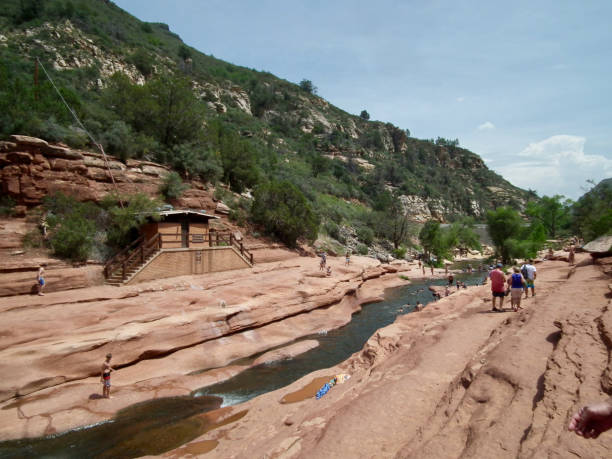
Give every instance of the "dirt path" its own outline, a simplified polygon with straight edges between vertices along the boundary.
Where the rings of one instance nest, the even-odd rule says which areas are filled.
[[[609,309],[609,279],[583,255],[579,260],[583,263],[570,278],[567,262],[555,261],[538,264],[537,296],[524,302],[526,309],[518,313],[489,313],[490,302],[482,302],[489,294],[487,287],[469,289],[426,308],[423,313],[406,315],[373,336],[362,352],[335,368],[314,373],[284,389],[262,396],[234,409],[250,411],[240,421],[211,432],[197,440],[218,440],[219,444],[208,457],[355,457],[359,458],[386,457],[610,457],[612,450],[612,433],[605,434],[596,440],[585,440],[567,431],[568,418],[583,404],[605,398],[612,393],[610,354],[612,347],[612,313]],[[304,387],[314,378],[347,371],[354,376],[345,384],[337,386],[319,401],[310,398],[295,404],[283,405],[278,402],[284,395]],[[170,454],[180,454],[181,448]]]

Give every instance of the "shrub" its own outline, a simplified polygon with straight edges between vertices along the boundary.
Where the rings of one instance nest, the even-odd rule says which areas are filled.
[[[177,172],[171,172],[165,176],[162,183],[159,188],[159,191],[166,200],[175,199],[179,198],[188,187],[188,185],[184,184],[180,176]]]
[[[134,239],[135,231],[146,222],[147,218],[159,219],[158,209],[160,208],[161,204],[158,200],[152,199],[141,193],[122,197],[112,194],[107,195],[101,204],[107,210],[107,219],[106,223],[107,231],[107,244],[114,248],[121,248],[128,244]],[[128,201],[128,204],[123,207],[118,205],[119,198],[123,201]]]
[[[262,225],[266,231],[275,235],[286,244],[291,247],[295,246],[298,238],[305,237],[311,241],[315,240],[318,232],[319,218],[303,194],[290,182],[273,182],[259,185],[255,190],[254,199],[251,210],[251,218],[254,223]]]
[[[60,257],[78,261],[86,260],[92,247],[100,213],[100,209],[95,204],[79,202],[73,197],[59,193],[44,198],[44,206],[48,210],[47,221],[49,225],[49,242],[54,254]]]
[[[398,259],[404,259],[407,251],[406,247],[401,246],[392,251],[394,257]]]
[[[339,228],[337,224],[335,222],[331,221],[326,221],[324,225],[324,228],[327,234],[333,238],[337,240],[338,240],[340,236],[339,233]]]
[[[368,253],[368,248],[366,245],[359,243],[361,244],[358,244],[356,249],[359,255],[367,255]]]
[[[371,245],[374,239],[374,232],[371,228],[365,227],[359,227],[361,228],[357,228],[356,233],[358,239],[362,242],[367,245]]]
[[[0,216],[10,216],[13,214],[14,210],[15,202],[11,197],[7,196],[0,196]]]

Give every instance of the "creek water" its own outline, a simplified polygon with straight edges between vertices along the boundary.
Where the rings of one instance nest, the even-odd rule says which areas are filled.
[[[293,358],[253,367],[226,381],[196,390],[190,396],[155,399],[129,407],[121,411],[110,421],[52,436],[0,442],[0,458],[128,458],[159,454],[179,446],[200,436],[209,428],[203,418],[196,415],[224,406],[229,406],[244,402],[261,394],[284,387],[311,372],[336,365],[361,349],[376,330],[392,323],[398,315],[412,313],[418,300],[426,306],[434,298],[427,287],[431,285],[445,285],[445,279],[415,281],[405,286],[387,290],[383,302],[363,306],[362,311],[354,315],[350,323],[341,328],[304,337],[299,340],[314,339],[319,340],[320,346]],[[468,285],[478,284],[483,279],[484,273],[458,274],[455,278],[463,281]],[[255,355],[240,361],[244,363],[259,357]]]

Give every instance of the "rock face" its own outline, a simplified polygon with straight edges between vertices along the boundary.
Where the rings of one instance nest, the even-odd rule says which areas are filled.
[[[259,358],[258,364],[291,357],[318,345],[316,341],[300,343],[283,348],[298,338],[345,325],[365,301],[380,300],[383,288],[400,280],[394,276],[375,280],[378,290],[364,283],[361,275],[366,271],[383,277],[384,269],[376,270],[377,262],[366,257],[355,257],[349,268],[343,267],[343,259],[329,260],[335,267],[333,277],[315,278],[307,276],[318,266],[314,258],[293,256],[290,261],[257,264],[254,268],[201,276],[191,276],[124,287],[99,286],[63,292],[48,292],[45,296],[29,295],[0,298],[0,369],[6,376],[0,383],[0,413],[0,439],[41,435],[101,421],[117,410],[133,403],[155,397],[188,394],[193,390],[229,377],[250,365],[225,366],[230,362],[276,348],[280,348]],[[113,377],[113,401],[103,409],[91,394],[99,391],[99,366],[106,352],[114,353],[113,364],[121,368]],[[22,396],[17,404],[11,399],[18,395]],[[20,418],[24,409],[29,414]]]
[[[376,332],[361,350],[337,366],[315,372],[287,387],[234,407],[236,411],[248,409],[247,415],[224,429],[208,432],[193,441],[219,441],[213,453],[216,457],[275,457],[298,458],[327,457],[383,458],[500,457],[611,457],[612,437],[609,431],[596,439],[586,440],[567,430],[569,417],[585,404],[608,398],[612,385],[609,357],[612,347],[612,311],[606,294],[608,281],[595,264],[579,266],[571,280],[567,280],[567,263],[551,261],[538,266],[538,297],[522,302],[525,309],[519,313],[489,314],[490,306],[479,298],[488,293],[488,286],[471,287],[429,305],[420,313],[403,315],[392,324]],[[349,381],[334,387],[320,400],[313,399],[322,382],[339,373],[352,375]],[[299,392],[303,395],[293,403],[282,403],[284,396]],[[188,451],[189,445],[163,455],[171,458]]]
[[[13,134],[9,142],[0,142],[0,176],[2,180],[2,191],[15,200],[17,204],[31,207],[40,205],[44,196],[57,192],[62,192],[73,196],[82,201],[99,201],[108,193],[115,190],[114,179],[117,192],[127,194],[142,192],[152,195],[156,194],[162,180],[169,170],[164,166],[152,162],[130,160],[124,165],[118,159],[107,155],[106,160],[101,154],[71,149],[58,145],[52,145],[41,139]]]

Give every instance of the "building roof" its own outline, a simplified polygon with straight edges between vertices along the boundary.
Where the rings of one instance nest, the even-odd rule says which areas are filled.
[[[174,215],[186,215],[190,216],[194,215],[200,217],[205,217],[209,219],[219,219],[220,217],[208,214],[204,211],[194,210],[169,210],[165,211],[160,211],[159,213],[162,217]]]
[[[182,216],[193,217],[206,220],[207,221],[211,219],[219,219],[220,217],[208,214],[204,211],[196,210],[162,210],[158,212],[158,213],[162,221],[168,217],[178,216]]]

